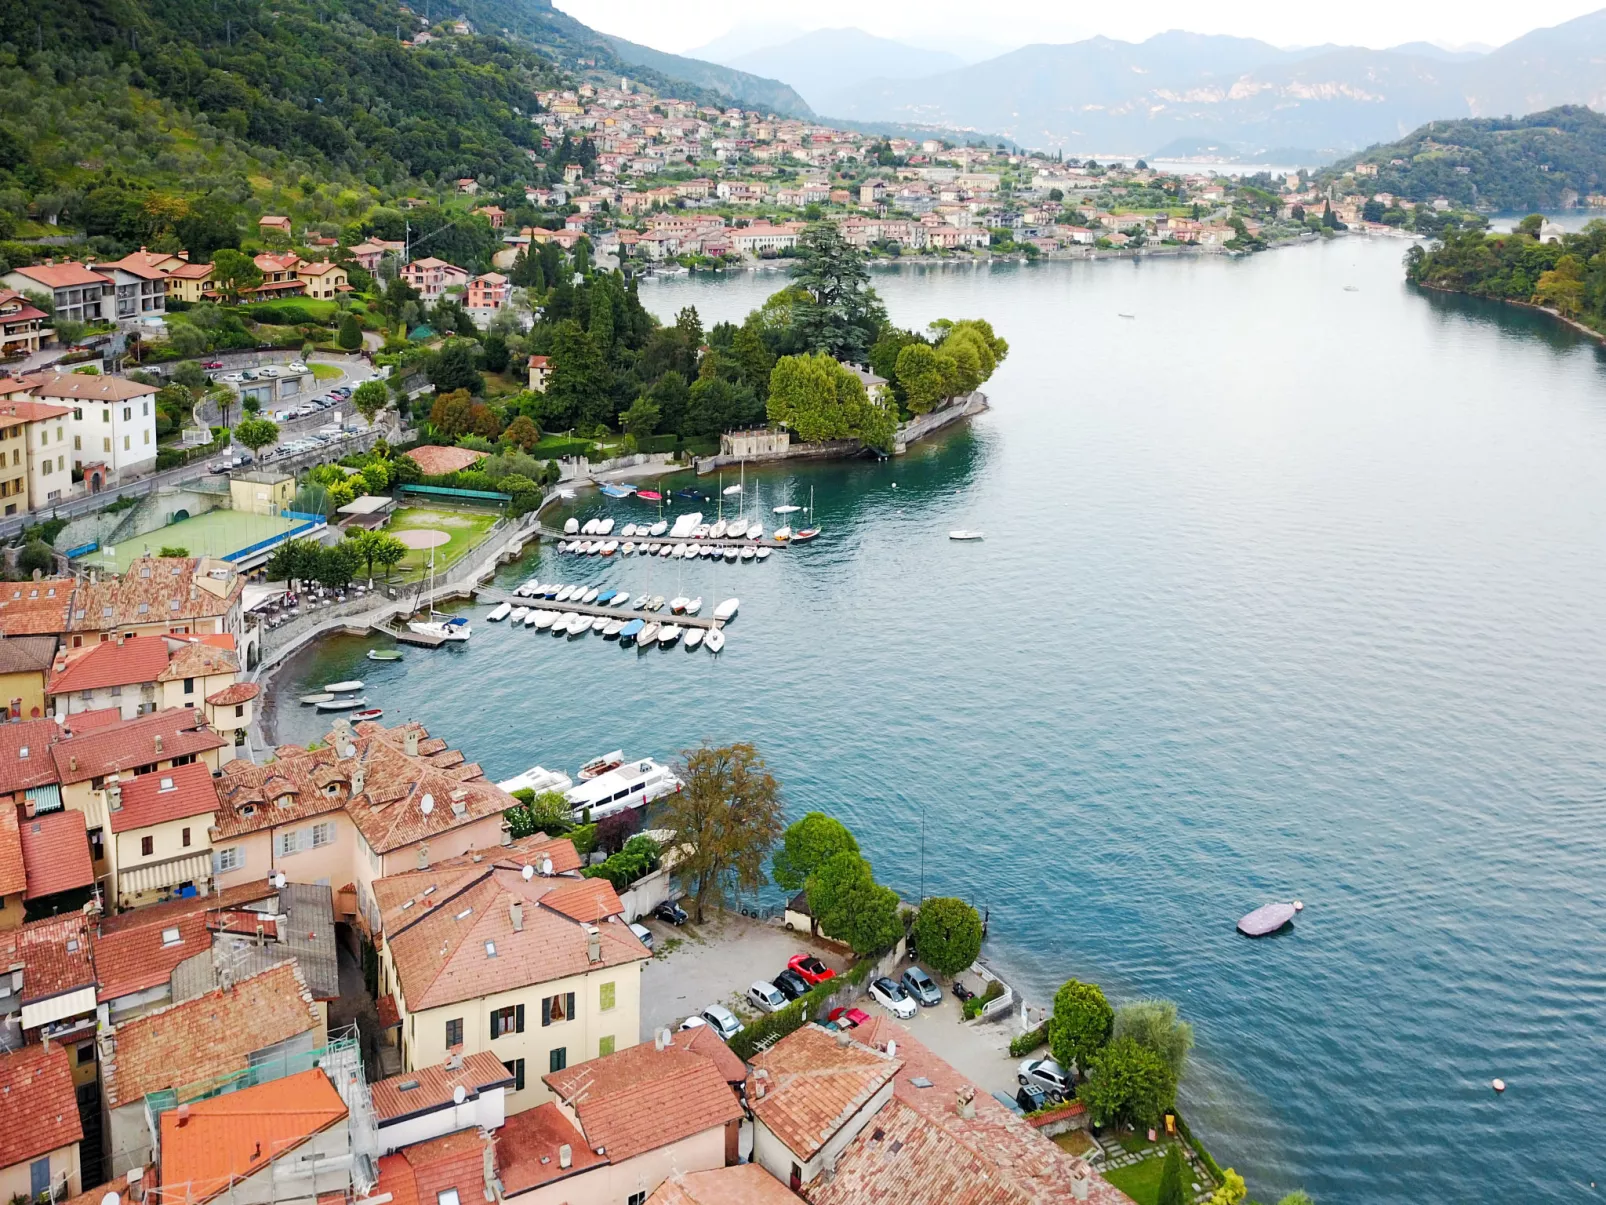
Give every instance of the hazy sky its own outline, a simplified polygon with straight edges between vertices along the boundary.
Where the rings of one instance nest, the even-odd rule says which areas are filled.
[[[1526,4],[1494,3],[1489,0],[1360,0],[1339,5],[1288,4],[1283,0],[1240,0],[1236,3],[1203,6],[1182,0],[1151,0],[1147,3],[1069,7],[1060,0],[1007,0],[978,6],[973,0],[884,0],[872,5],[859,0],[813,0],[807,5],[774,6],[737,0],[557,0],[557,6],[592,27],[667,51],[682,52],[744,25],[782,23],[807,29],[852,26],[889,38],[957,49],[968,38],[1006,47],[1030,43],[1072,41],[1096,34],[1136,41],[1168,29],[1256,37],[1283,47],[1331,42],[1380,47],[1423,39],[1451,46],[1472,43],[1501,44],[1533,28],[1557,24],[1600,8],[1603,0],[1539,0]]]

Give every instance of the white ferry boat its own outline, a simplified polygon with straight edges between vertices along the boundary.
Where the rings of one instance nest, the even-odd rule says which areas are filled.
[[[534,765],[525,771],[496,785],[509,794],[521,789],[531,789],[537,794],[549,791],[567,791],[572,787],[573,783],[570,777],[560,771],[548,770],[538,765]]]
[[[576,814],[589,808],[591,821],[595,822],[610,815],[645,804],[681,789],[682,784],[667,767],[649,758],[626,762],[614,770],[582,782],[564,793]]]

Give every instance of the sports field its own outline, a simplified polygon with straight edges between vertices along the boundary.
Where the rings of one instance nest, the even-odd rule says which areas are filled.
[[[384,530],[393,535],[400,536],[409,531],[444,533],[449,539],[434,548],[436,574],[442,573],[479,543],[499,516],[494,512],[464,508],[410,506],[396,509]],[[398,573],[407,578],[416,578],[427,573],[430,560],[430,548],[412,549],[398,567]]]
[[[222,556],[236,552],[300,526],[303,521],[275,516],[249,514],[229,509],[216,509],[116,544],[109,550],[104,547],[83,557],[76,563],[110,569],[119,572],[125,571],[135,558],[145,555],[156,555],[164,547],[182,547],[192,556]]]

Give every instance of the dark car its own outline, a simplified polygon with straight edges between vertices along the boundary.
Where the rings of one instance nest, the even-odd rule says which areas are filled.
[[[688,914],[675,901],[667,900],[658,905],[654,910],[653,915],[664,922],[677,926],[683,925],[688,919]]]
[[[788,967],[783,971],[772,981],[777,988],[791,1000],[799,999],[809,991],[809,985],[803,977]]]
[[[1040,1087],[1033,1085],[1027,1085],[1019,1088],[1015,1098],[1017,1104],[1027,1113],[1033,1113],[1041,1110],[1053,1103],[1049,1093]]]

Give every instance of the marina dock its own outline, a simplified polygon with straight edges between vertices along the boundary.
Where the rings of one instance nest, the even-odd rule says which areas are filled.
[[[586,541],[594,543],[601,541],[617,541],[622,549],[624,543],[633,541],[640,549],[645,543],[657,546],[681,544],[690,547],[705,546],[723,548],[729,547],[780,550],[790,547],[788,541],[777,541],[767,536],[758,540],[743,538],[732,539],[727,537],[714,538],[672,537],[666,533],[660,536],[640,536],[623,537],[615,533],[607,536],[570,534],[543,525],[539,528],[541,536],[546,539],[574,542]]]
[[[724,629],[725,622],[706,616],[690,616],[670,613],[666,610],[657,612],[641,611],[626,608],[622,609],[575,602],[527,598],[493,587],[482,587],[475,591],[477,601],[506,602],[516,607],[523,606],[538,610],[579,613],[596,617],[600,616],[628,621],[634,619],[714,630]]]
[[[444,637],[415,632],[402,625],[400,629],[374,625],[372,631],[389,637],[400,643],[431,648],[437,647],[446,642]]]

